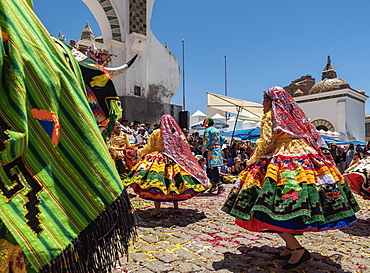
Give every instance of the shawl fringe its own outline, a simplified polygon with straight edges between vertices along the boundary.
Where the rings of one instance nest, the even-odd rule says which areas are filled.
[[[111,204],[84,230],[79,235],[62,253],[55,257],[53,261],[39,269],[43,273],[89,273],[112,272],[115,266],[115,262],[119,261],[122,256],[128,256],[128,246],[131,240],[137,235],[135,225],[135,219],[127,192],[123,189],[123,193]]]

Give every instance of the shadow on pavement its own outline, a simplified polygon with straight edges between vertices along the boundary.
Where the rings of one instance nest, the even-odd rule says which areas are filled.
[[[348,234],[359,236],[370,236],[370,218],[368,219],[359,219],[348,227],[339,230],[341,231]]]
[[[242,246],[237,249],[241,252],[237,254],[229,252],[224,253],[224,259],[213,263],[212,265],[215,271],[225,269],[231,272],[239,273],[246,272],[321,272],[330,272],[351,273],[348,271],[344,271],[341,267],[340,261],[343,257],[339,253],[331,256],[324,256],[316,252],[311,252],[312,258],[310,261],[302,264],[294,270],[288,271],[281,269],[282,265],[286,264],[286,261],[282,261],[275,259],[275,255],[279,252],[283,250],[283,248],[279,249],[265,245],[261,247],[252,247]]]
[[[158,218],[153,218],[151,215],[155,209],[136,210],[135,215],[137,219],[137,226],[154,228],[155,227],[169,227],[176,226],[185,227],[190,224],[197,222],[202,219],[206,218],[206,216],[203,212],[199,212],[194,209],[180,209],[180,214],[176,213],[176,210],[169,208],[162,208],[161,216]]]

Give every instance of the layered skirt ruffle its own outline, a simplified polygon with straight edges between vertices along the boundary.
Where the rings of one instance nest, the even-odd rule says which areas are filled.
[[[263,158],[248,167],[241,173],[222,210],[228,213],[236,218],[236,224],[250,231],[285,232],[300,234],[306,231],[318,231],[341,228],[345,227],[356,220],[355,213],[360,209],[348,185],[338,170],[331,161],[318,155],[316,151],[299,139],[282,142],[271,158]]]
[[[370,157],[366,157],[350,167],[345,171],[344,176],[350,187],[352,191],[353,192],[361,196],[366,200],[370,200]]]
[[[136,194],[138,194],[141,198],[154,201],[162,202],[181,201],[189,199],[198,195],[207,190],[209,188],[202,184],[195,178],[185,171],[171,159],[160,152],[156,152],[144,156],[143,159],[139,160],[123,181],[125,187],[131,186]]]

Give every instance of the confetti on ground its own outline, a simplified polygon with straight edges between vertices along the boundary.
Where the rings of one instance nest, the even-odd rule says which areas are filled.
[[[234,225],[234,218],[220,210],[232,185],[226,185],[227,191],[219,196],[206,193],[184,202],[180,202],[182,214],[176,214],[171,203],[162,203],[162,218],[153,218],[149,215],[154,210],[153,202],[141,199],[135,195],[131,189],[128,190],[138,221],[138,237],[129,249],[129,261],[125,256],[121,260],[121,264],[115,268],[114,273],[129,272],[225,272],[286,272],[280,268],[286,262],[273,259],[283,243],[277,234],[249,232]],[[336,230],[314,233],[306,233],[298,238],[302,243],[312,254],[312,260],[289,272],[305,272],[310,273],[317,272],[370,273],[370,202],[356,196],[362,209],[356,216],[360,219],[350,226],[341,230]]]

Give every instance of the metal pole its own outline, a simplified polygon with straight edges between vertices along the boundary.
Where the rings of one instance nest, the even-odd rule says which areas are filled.
[[[182,41],[182,51],[183,67],[183,110],[184,112],[186,108],[184,107],[186,106],[185,103],[185,69],[184,58],[185,60],[184,55],[184,38]]]
[[[224,56],[224,78],[225,84],[224,88],[225,96],[227,96],[227,76],[226,61],[226,53]],[[227,122],[227,116],[228,114],[225,110],[225,116]]]
[[[234,135],[236,127],[237,121],[238,121],[238,117],[242,107],[240,106],[238,106],[238,110],[234,126],[232,135],[231,140],[231,141],[230,145],[232,145]]]

